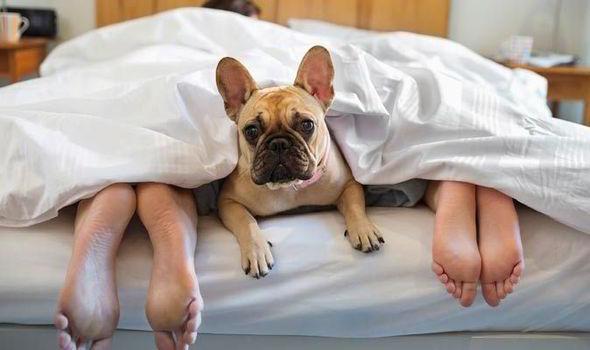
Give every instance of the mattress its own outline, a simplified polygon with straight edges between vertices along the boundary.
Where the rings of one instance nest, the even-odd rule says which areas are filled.
[[[430,271],[433,215],[426,207],[413,208],[369,208],[369,215],[381,229],[387,243],[381,251],[369,255],[353,250],[343,236],[344,219],[335,211],[269,218],[259,221],[264,233],[273,243],[276,266],[270,275],[260,281],[247,277],[240,268],[239,249],[232,235],[212,216],[200,218],[196,265],[205,301],[202,332],[217,334],[294,335],[367,338],[401,335],[462,331],[590,331],[590,263],[590,236],[574,230],[528,208],[519,208],[527,268],[524,278],[516,291],[496,309],[489,308],[480,296],[471,308],[463,309],[449,297]],[[63,281],[72,243],[74,208],[68,207],[55,219],[29,228],[0,228],[0,323],[50,325],[58,292]],[[150,272],[152,250],[145,230],[135,220],[130,226],[122,244],[117,263],[117,276],[121,306],[120,329],[149,330],[143,311]]]
[[[516,333],[512,332],[500,333],[464,332],[466,333],[450,333],[374,338],[348,338],[289,336],[277,336],[212,334],[200,333],[196,345],[190,348],[202,350],[225,350],[229,349],[252,350],[278,349],[283,350],[389,350],[395,349],[414,350],[434,349],[439,350],[495,350],[499,349],[520,350],[586,350],[590,348],[590,333]],[[55,330],[48,326],[17,326],[0,324],[0,340],[3,350],[20,350],[24,349],[47,350],[55,350]],[[113,341],[113,350],[140,350],[155,349],[152,332],[120,330],[115,333]]]

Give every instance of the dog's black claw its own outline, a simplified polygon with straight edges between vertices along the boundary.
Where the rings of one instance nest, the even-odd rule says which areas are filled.
[[[382,243],[385,243],[385,239],[384,241],[383,237],[378,237],[378,241]]]
[[[374,251],[379,251],[380,249],[381,248],[377,245],[375,245],[372,247]]]
[[[360,243],[356,245],[355,244],[354,249],[355,249],[360,251],[362,247],[362,245]]]
[[[274,266],[274,264],[267,263],[267,268],[268,266],[269,270],[272,270]]]
[[[344,233],[344,237],[347,237],[348,235],[348,230],[345,230]]]
[[[257,273],[258,274],[255,274],[254,278],[259,279],[260,277],[261,276]]]
[[[249,265],[244,271],[246,276],[247,275],[250,273],[251,269],[251,268]]]
[[[267,241],[268,245],[271,247],[273,247],[273,244],[269,241]]]

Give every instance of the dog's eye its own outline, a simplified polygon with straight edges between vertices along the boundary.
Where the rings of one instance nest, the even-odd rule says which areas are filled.
[[[244,130],[244,135],[245,135],[247,139],[251,141],[256,139],[259,135],[259,128],[255,125],[248,125]]]
[[[314,129],[314,125],[313,121],[309,120],[305,120],[301,122],[301,128],[303,132],[307,133],[311,133]]]

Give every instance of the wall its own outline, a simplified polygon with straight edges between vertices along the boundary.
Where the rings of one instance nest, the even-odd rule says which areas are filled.
[[[6,0],[7,6],[22,7],[51,8],[56,10],[58,18],[58,35],[57,42],[61,42],[70,39],[94,28],[95,26],[95,13],[94,0]],[[0,87],[8,84],[8,80],[0,77]]]
[[[95,27],[95,15],[94,0],[7,0],[8,6],[21,7],[29,7],[52,8],[56,10],[58,17],[59,35],[58,40],[61,41],[69,39],[79,35]]]
[[[561,14],[559,18],[557,36],[554,35],[556,26],[555,12],[560,0],[452,0],[450,18],[449,37],[486,56],[493,55],[503,40],[513,34],[531,35],[535,38],[535,49],[556,50],[577,55],[581,58],[580,62],[590,66],[590,0],[561,0]],[[95,27],[95,15],[94,0],[6,0],[10,6],[37,7],[51,7],[57,10],[59,18],[59,41],[70,39]],[[580,103],[565,103],[560,110],[559,115],[570,120],[580,120],[582,107]]]
[[[452,0],[450,20],[450,38],[459,42],[485,55],[492,55],[503,40],[513,33],[531,35],[535,38],[535,47],[542,49],[554,49],[581,55],[590,60],[590,30],[581,30],[590,23],[590,2],[586,0],[562,0],[562,7],[558,41],[554,44],[553,36],[555,8],[560,0]],[[59,17],[60,39],[67,40],[95,27],[95,15],[94,0],[7,0],[8,6],[39,7],[56,8]]]
[[[578,55],[580,64],[589,65],[590,67],[590,1],[585,0],[582,5],[578,6],[579,12],[573,17],[577,18],[581,18],[581,22],[576,22],[577,28],[572,28],[572,26],[566,26],[566,27],[578,32],[580,34],[578,50],[574,54]],[[561,104],[558,114],[560,118],[576,122],[581,122],[583,118],[583,103],[579,102],[570,102]]]
[[[449,37],[487,56],[494,54],[503,40],[514,34],[528,35],[533,37],[535,49],[542,50],[554,50],[581,55],[583,38],[586,33],[582,30],[587,12],[590,11],[587,0],[453,0],[451,5],[450,28]],[[556,21],[556,14],[560,2],[561,4],[561,14]],[[557,28],[557,37],[553,36]]]
[[[580,14],[582,14],[583,20],[577,29],[581,34],[579,51],[575,53],[580,57],[580,64],[582,64],[590,66],[590,1],[585,1],[586,8],[581,8]],[[582,122],[582,116],[584,105],[580,102],[569,102],[561,104],[558,114],[561,118],[576,122]],[[590,106],[586,107],[590,109]]]
[[[590,0],[561,0],[560,17],[556,20],[555,16],[560,0],[452,0],[451,11],[449,37],[486,56],[493,56],[503,40],[515,33],[534,37],[534,49],[539,50],[553,50],[577,55],[580,59],[580,63],[590,65]],[[568,102],[560,104],[559,116],[565,119],[578,122],[582,120],[582,102]]]
[[[590,66],[590,3],[585,4],[587,7],[585,13],[586,13],[585,20],[585,29],[581,29],[585,32],[585,37],[583,38],[584,44],[584,64]]]
[[[463,44],[484,55],[492,55],[503,40],[513,33],[531,35],[535,38],[535,47],[542,49],[554,49],[583,56],[590,65],[590,0],[561,0],[562,7],[558,40],[554,44],[554,13],[559,0],[452,0],[449,33],[450,38]],[[57,9],[59,18],[60,40],[67,40],[95,27],[95,15],[94,0],[7,0],[9,6],[38,7],[48,7]]]

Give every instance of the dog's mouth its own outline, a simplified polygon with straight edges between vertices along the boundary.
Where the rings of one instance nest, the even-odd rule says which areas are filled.
[[[270,166],[264,167],[268,170],[262,171],[257,173],[253,172],[252,177],[253,181],[258,185],[266,185],[271,189],[276,189],[289,187],[293,185],[297,185],[311,178],[313,174],[313,172],[306,169],[299,170],[297,169],[293,169],[292,165],[288,162],[282,162],[275,165],[274,167]]]
[[[275,183],[283,183],[292,181],[295,179],[293,175],[290,170],[289,170],[285,164],[279,163],[272,171],[270,175],[270,182]]]

